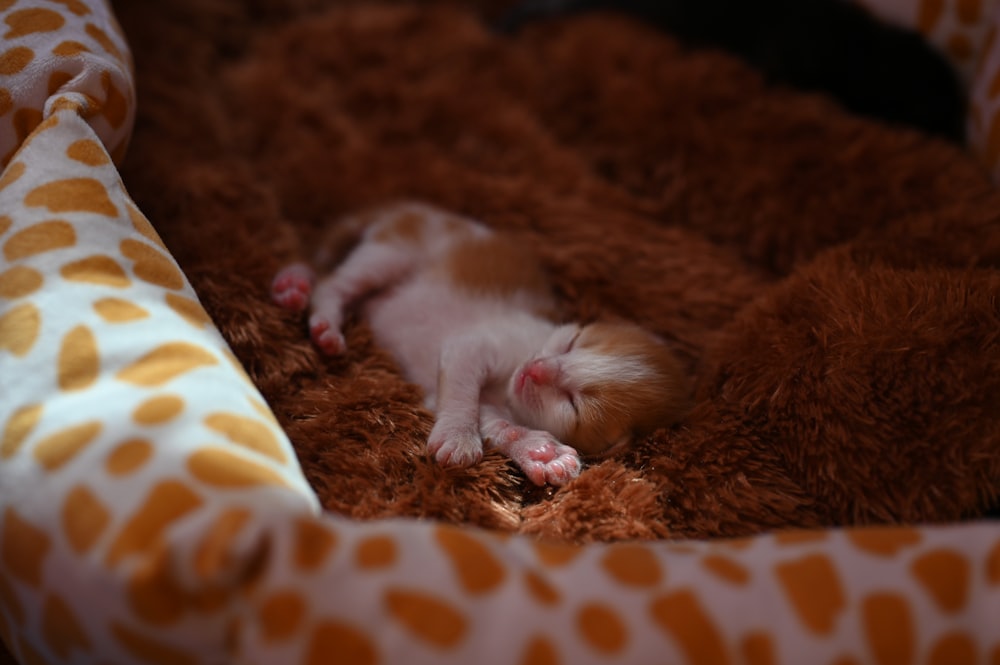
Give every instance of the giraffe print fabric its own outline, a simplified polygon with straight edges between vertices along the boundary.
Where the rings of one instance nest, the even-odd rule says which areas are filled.
[[[882,19],[919,32],[941,52],[955,68],[968,93],[968,112],[966,122],[969,146],[991,172],[995,181],[1000,179],[1000,42],[996,38],[1000,20],[1000,3],[995,0],[854,0]]]
[[[578,548],[404,521],[359,525],[328,518],[282,524],[272,533],[274,564],[254,586],[238,643],[236,662],[297,663],[502,663],[518,665],[663,662],[696,665],[804,663],[951,664],[1000,663],[1000,530],[988,524],[918,529],[886,528],[783,533],[743,540],[669,544],[627,543]],[[315,588],[338,589],[337,594],[310,593]]]
[[[87,654],[120,662],[138,662],[169,644],[202,645],[207,655],[224,629],[224,617],[176,620],[163,589],[176,582],[192,602],[212,604],[231,582],[232,569],[212,560],[215,539],[251,516],[256,508],[310,515],[317,505],[284,434],[209,320],[188,283],[150,225],[125,192],[110,153],[124,149],[133,111],[128,50],[107,7],[101,3],[7,2],[2,16],[9,47],[0,62],[9,63],[22,52],[29,62],[4,81],[12,107],[0,144],[9,145],[23,137],[0,179],[0,579],[0,631],[6,644],[23,663],[79,662]],[[191,571],[199,580],[174,580],[174,567],[196,559]],[[33,80],[22,84],[16,77],[31,74]],[[34,78],[49,92],[40,96]]]
[[[135,103],[128,49],[108,6],[99,0],[0,1],[0,19],[5,27],[0,66],[0,150],[6,166],[0,179],[0,639],[20,663],[258,664],[507,663],[514,665],[665,662],[698,664],[859,663],[1000,664],[1000,527],[993,523],[779,533],[740,541],[625,543],[573,547],[425,522],[397,520],[360,523],[322,514],[284,433],[228,348],[152,225],[129,197],[115,167],[126,147]]]
[[[124,38],[109,6],[104,3],[69,0],[42,2],[18,2],[14,0],[0,0],[0,19],[3,23],[0,59],[0,162],[5,167],[27,137],[57,105],[74,105],[87,120],[117,163],[125,153],[134,115],[134,90],[129,52]]]

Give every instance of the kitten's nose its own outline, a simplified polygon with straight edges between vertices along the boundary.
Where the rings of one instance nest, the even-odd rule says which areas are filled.
[[[525,368],[524,373],[525,377],[530,379],[536,384],[543,385],[551,382],[554,377],[554,372],[544,360],[539,359],[533,361]]]

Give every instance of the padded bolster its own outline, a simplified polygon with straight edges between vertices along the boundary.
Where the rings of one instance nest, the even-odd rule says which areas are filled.
[[[100,2],[0,2],[6,31],[0,63],[7,107],[0,139],[9,161],[0,182],[0,635],[22,662],[66,662],[88,652],[119,662],[142,662],[163,645],[183,644],[207,655],[222,653],[231,604],[227,594],[258,554],[253,538],[231,541],[224,536],[259,514],[311,515],[319,508],[284,433],[197,300],[195,293],[153,228],[126,193],[110,154],[124,151],[134,110],[129,56],[108,7]],[[210,616],[186,615],[190,609],[222,609]]]
[[[693,665],[813,663],[947,663],[997,662],[1000,652],[1000,528],[995,524],[789,532],[730,541],[598,544],[581,547],[555,545],[440,525],[403,521],[356,524],[329,517],[284,522],[271,530],[270,564],[253,584],[232,663],[286,664],[355,663],[526,665],[662,662]]]

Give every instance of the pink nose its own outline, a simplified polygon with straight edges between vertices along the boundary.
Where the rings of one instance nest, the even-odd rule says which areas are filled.
[[[524,376],[530,379],[536,384],[543,385],[550,382],[553,377],[553,373],[549,367],[541,360],[534,360],[524,369]]]

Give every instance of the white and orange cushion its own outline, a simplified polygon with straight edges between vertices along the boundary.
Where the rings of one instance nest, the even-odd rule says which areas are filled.
[[[693,665],[776,665],[780,663],[958,665],[999,662],[1000,645],[1000,526],[987,524],[917,529],[893,528],[793,532],[732,541],[561,546],[438,525],[405,521],[353,524],[327,517],[279,524],[270,533],[272,562],[247,595],[247,608],[231,662],[316,665],[334,663],[538,665],[620,663],[670,663]]]

